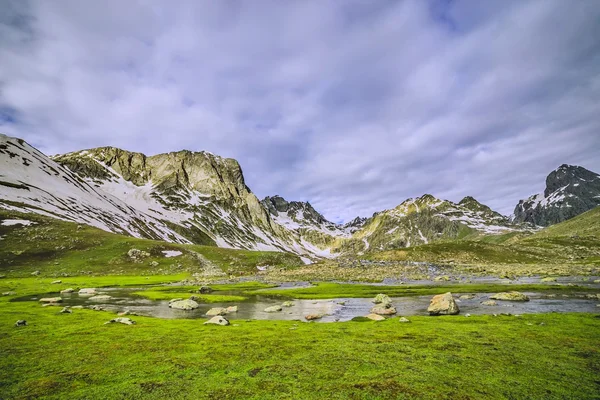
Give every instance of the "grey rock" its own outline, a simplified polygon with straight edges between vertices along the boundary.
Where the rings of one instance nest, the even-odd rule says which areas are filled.
[[[169,307],[174,309],[185,310],[191,310],[196,309],[200,306],[199,305],[198,303],[192,300],[188,299],[184,300],[182,300],[173,302],[169,304]]]
[[[226,326],[230,324],[228,320],[222,316],[218,315],[220,316],[215,316],[209,320],[205,322],[204,321],[204,325],[208,325],[211,324],[215,325]]]
[[[454,315],[459,313],[459,308],[450,292],[434,296],[431,300],[427,312],[431,315]]]
[[[272,313],[282,311],[282,307],[280,305],[276,305],[274,306],[266,307],[264,311],[268,313]]]
[[[104,324],[119,323],[127,325],[131,325],[135,324],[135,321],[131,320],[130,318],[119,317],[110,320]]]
[[[412,322],[405,317],[400,317],[399,320],[399,322],[404,323],[409,323]]]
[[[15,327],[26,326],[27,326],[27,321],[25,320],[18,320],[14,325]]]

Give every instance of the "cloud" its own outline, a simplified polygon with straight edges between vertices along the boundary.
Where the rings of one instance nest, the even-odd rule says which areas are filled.
[[[482,2],[472,1],[426,1],[380,2],[178,1],[176,6],[159,1],[107,1],[99,3],[63,0],[50,3],[42,1],[4,1],[0,25],[0,131],[24,138],[49,154],[107,145],[153,154],[183,149],[206,150],[241,161],[248,185],[260,196],[279,194],[290,199],[308,200],[329,219],[339,221],[393,207],[406,198],[428,193],[455,201],[470,194],[503,213],[510,213],[518,200],[543,189],[545,175],[562,163],[578,164],[600,172],[600,120],[596,111],[600,98],[600,6],[597,2],[531,1]]]

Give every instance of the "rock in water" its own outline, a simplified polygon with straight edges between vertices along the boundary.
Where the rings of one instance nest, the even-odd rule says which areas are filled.
[[[373,299],[373,303],[378,304],[383,304],[381,305],[390,304],[392,303],[390,297],[385,294],[379,294]]]
[[[267,307],[264,311],[268,313],[270,313],[282,311],[282,307],[279,305],[274,305],[276,306]]]
[[[498,305],[496,301],[492,300],[488,300],[481,302],[481,305],[488,306],[496,306]]]
[[[42,298],[38,301],[40,302],[45,303],[57,303],[62,302],[62,298],[60,297],[53,297],[51,298]]]
[[[104,324],[116,323],[120,323],[128,325],[132,325],[135,324],[135,321],[134,321],[129,318],[118,317],[107,322]]]
[[[391,315],[396,314],[396,308],[388,304],[387,306],[380,305],[373,307],[370,311],[370,313],[374,314],[385,315]]]
[[[459,313],[459,308],[450,292],[434,296],[431,300],[430,304],[427,310],[430,315],[454,315]]]
[[[94,288],[83,288],[79,290],[78,294],[81,295],[96,295],[97,293],[96,289]]]
[[[238,310],[238,306],[230,306],[226,308],[226,312],[229,314],[230,313],[236,313]]]
[[[14,325],[15,327],[26,326],[27,324],[26,320],[18,320]]]
[[[323,315],[321,314],[309,314],[305,316],[305,319],[308,321],[319,319],[323,317]]]
[[[470,300],[475,298],[476,296],[473,294],[464,294],[466,295],[462,295],[458,298],[461,300]]]
[[[557,278],[553,277],[544,277],[546,278],[542,278],[540,282],[544,282],[542,283],[549,282],[557,282]]]
[[[510,292],[504,292],[498,293],[490,297],[490,299],[494,300],[515,301],[528,301],[530,300],[528,296],[516,291],[512,291]]]
[[[182,300],[173,302],[169,304],[169,307],[174,309],[187,310],[191,310],[196,309],[200,306],[199,305],[198,303],[192,300],[188,299],[184,300]]]
[[[366,319],[367,318],[374,321],[382,321],[386,319],[383,316],[376,314],[371,313],[371,314],[366,315]]]
[[[229,325],[229,321],[225,318],[222,316],[216,316],[205,322],[204,321],[204,325],[209,324],[211,324],[225,326]]]
[[[73,288],[70,288],[62,290],[59,292],[62,294],[69,294],[74,292],[75,290]]]
[[[97,295],[89,298],[90,301],[106,301],[111,299],[113,297],[109,295]]]
[[[281,305],[284,307],[293,307],[294,305],[295,304],[291,301],[286,301]]]
[[[208,311],[207,311],[205,315],[210,316],[215,316],[224,315],[228,313],[226,308],[218,307],[214,308],[212,308]]]

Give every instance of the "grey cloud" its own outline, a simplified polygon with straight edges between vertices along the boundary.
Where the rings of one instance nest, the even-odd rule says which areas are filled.
[[[469,194],[504,213],[510,213],[518,200],[543,189],[545,175],[564,162],[600,171],[600,123],[596,109],[600,101],[600,6],[597,2],[531,1],[482,2],[478,1],[280,2],[179,1],[176,6],[158,1],[100,2],[54,1],[4,1],[0,29],[0,131],[24,138],[48,153],[64,152],[88,147],[111,145],[151,154],[181,149],[206,150],[241,161],[248,185],[260,196],[280,194],[289,199],[308,200],[331,220],[345,220],[395,206],[406,198],[429,193],[456,201]]]

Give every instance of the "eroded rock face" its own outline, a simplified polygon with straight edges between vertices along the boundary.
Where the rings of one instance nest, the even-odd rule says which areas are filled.
[[[549,226],[572,218],[600,205],[600,175],[581,167],[564,164],[549,174],[546,179],[546,188],[544,192],[520,201],[514,211],[514,221],[519,223],[525,222],[541,226]]]
[[[504,292],[498,293],[492,296],[490,296],[490,299],[494,300],[513,301],[528,301],[530,300],[528,296],[519,292],[515,291],[510,291],[512,292]]]
[[[191,310],[196,309],[200,306],[199,305],[198,303],[192,300],[188,299],[184,300],[182,300],[173,302],[169,304],[169,307],[174,309],[187,310]]]
[[[427,310],[430,315],[454,315],[459,313],[459,308],[450,292],[434,296],[431,300],[430,304]]]

